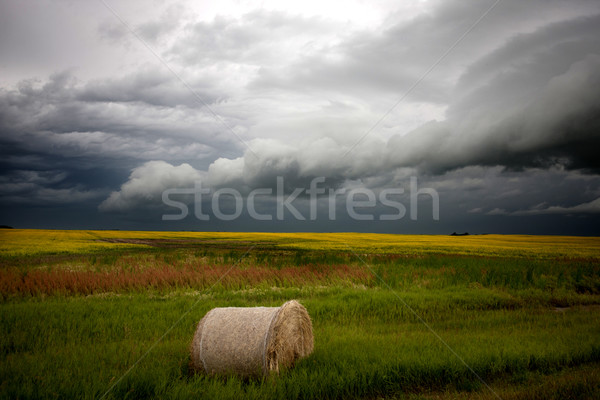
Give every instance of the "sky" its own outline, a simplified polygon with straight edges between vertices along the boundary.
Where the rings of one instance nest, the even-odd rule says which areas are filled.
[[[505,0],[325,1],[228,1],[0,0],[0,224],[21,228],[240,231],[350,231],[427,234],[473,233],[600,235],[600,3],[595,0]]]

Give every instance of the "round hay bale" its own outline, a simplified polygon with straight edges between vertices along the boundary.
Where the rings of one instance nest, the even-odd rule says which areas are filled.
[[[268,375],[272,372],[278,373],[280,369],[292,367],[297,359],[310,355],[313,350],[313,339],[312,324],[308,313],[304,307],[294,299],[278,307],[237,307],[215,308],[208,312],[199,322],[191,346],[191,367],[196,371],[211,374],[234,374],[245,377],[258,377]]]

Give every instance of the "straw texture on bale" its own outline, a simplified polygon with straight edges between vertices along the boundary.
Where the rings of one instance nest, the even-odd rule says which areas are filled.
[[[288,368],[293,366],[296,360],[309,355],[313,350],[313,339],[312,324],[308,313],[304,307],[294,299],[278,307],[240,307],[214,308],[206,314],[198,324],[191,346],[191,366],[194,370],[211,374],[234,374],[246,377],[258,377],[268,375],[272,372],[278,373],[280,368]]]

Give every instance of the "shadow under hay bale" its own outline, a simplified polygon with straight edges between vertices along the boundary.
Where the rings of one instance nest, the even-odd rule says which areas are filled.
[[[298,359],[308,356],[313,350],[313,338],[312,325],[309,314],[303,306],[295,300],[291,300],[278,307],[237,307],[215,308],[208,312],[199,322],[191,346],[191,366],[193,370],[211,375],[218,374],[233,374],[244,377],[257,377],[266,376],[273,372],[278,373],[280,369],[292,367]]]

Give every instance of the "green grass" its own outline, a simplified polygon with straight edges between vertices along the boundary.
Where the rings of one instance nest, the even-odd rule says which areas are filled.
[[[6,398],[50,398],[59,397],[98,398],[132,365],[192,306],[197,305],[109,394],[106,398],[197,398],[199,394],[212,398],[356,398],[416,392],[435,389],[482,390],[481,383],[389,290],[333,289],[290,289],[232,293],[227,291],[217,291],[201,298],[184,293],[156,296],[144,294],[36,299],[2,304],[2,395]],[[480,293],[463,290],[461,296],[449,297],[453,291],[431,291],[425,296],[417,291],[402,296],[462,358],[486,381],[533,371],[547,373],[600,360],[600,314],[582,306],[559,312],[549,307],[506,308],[501,306],[482,306]],[[197,321],[213,306],[277,305],[291,297],[300,299],[314,319],[315,354],[274,380],[245,382],[235,378],[219,379],[191,376],[187,371],[188,348]]]
[[[214,282],[158,283],[148,287],[116,286],[110,292],[91,285],[84,291],[24,292],[3,290],[0,305],[0,399],[57,398],[104,398],[236,399],[463,398],[470,396],[494,399],[494,394],[471,372],[470,367],[502,398],[595,398],[600,392],[600,268],[597,258],[551,259],[455,255],[360,253],[368,268],[350,252],[272,247],[257,247],[237,264],[248,243],[140,249],[124,248],[100,252],[0,257],[0,274],[14,280],[13,287],[38,271],[48,271],[47,278],[87,270],[88,276],[119,280],[127,271],[162,271],[167,265],[175,271],[234,267],[230,273],[239,278],[212,286]],[[211,307],[238,306],[277,306],[294,297],[305,305],[314,323],[315,352],[292,369],[262,380],[199,376],[188,371],[189,347],[197,323]],[[324,273],[333,269],[368,272],[350,279]],[[370,272],[370,266],[385,283]],[[260,269],[263,275],[249,274]]]

